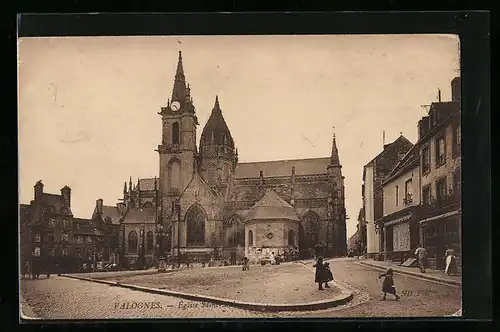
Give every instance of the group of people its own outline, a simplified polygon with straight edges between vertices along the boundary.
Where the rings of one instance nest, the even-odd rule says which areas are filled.
[[[445,271],[444,271],[447,275],[458,274],[458,255],[454,249],[449,248],[445,252],[445,254],[443,258],[446,262]],[[424,273],[426,272],[427,260],[427,250],[420,244],[415,251],[414,254],[417,258],[418,266],[421,272]]]
[[[21,272],[21,279],[39,279],[41,273],[42,274],[46,274],[46,278],[50,278],[51,273],[50,272],[50,268],[47,264],[43,264],[39,262],[37,262],[25,261]]]
[[[330,288],[330,287],[327,282],[333,281],[333,275],[330,269],[329,263],[327,262],[323,262],[323,256],[322,258],[321,256],[317,258],[317,261],[315,265],[312,266],[316,268],[315,275],[315,283],[318,283],[319,288],[317,289],[320,290],[324,290],[323,285],[323,283],[325,288]]]

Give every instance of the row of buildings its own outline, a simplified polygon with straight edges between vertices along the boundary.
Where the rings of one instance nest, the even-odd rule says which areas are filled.
[[[330,153],[323,158],[314,158],[240,163],[235,141],[223,116],[217,95],[209,118],[202,131],[198,148],[197,131],[198,121],[190,87],[186,80],[181,52],[179,52],[171,97],[158,113],[161,117],[161,141],[156,150],[159,157],[159,176],[139,180],[133,187],[131,179],[124,186],[122,200],[115,206],[104,206],[102,200],[98,200],[92,218],[87,220],[73,218],[70,207],[70,188],[61,188],[61,195],[44,194],[42,183],[35,184],[35,200],[21,207],[25,214],[21,219],[23,255],[62,253],[83,260],[97,256],[118,261],[123,265],[149,264],[159,255],[169,252],[175,256],[179,253],[194,258],[211,258],[235,261],[247,256],[251,260],[257,260],[273,252],[277,254],[292,250],[306,256],[312,253],[334,256],[344,256],[347,252],[346,219],[344,177],[334,134]],[[50,220],[61,228],[55,231]]]
[[[460,78],[458,77],[451,81],[452,101],[441,101],[440,93],[437,101],[430,104],[428,114],[417,123],[418,139],[414,145],[402,135],[391,144],[384,144],[383,151],[364,166],[362,191],[363,205],[358,217],[358,229],[350,239],[350,246],[367,254],[367,256],[382,260],[403,261],[412,255],[417,246],[421,243],[428,251],[430,268],[443,269],[445,263],[443,257],[446,249],[452,248],[461,253],[461,143],[460,115],[461,111]]]
[[[34,199],[28,204],[20,204],[20,254],[21,262],[30,261],[34,258],[42,258],[44,263],[57,264],[66,270],[73,270],[79,267],[84,263],[91,263],[95,261],[102,261],[117,262],[119,258],[119,243],[120,215],[116,213],[109,207],[104,206],[101,199],[97,200],[95,209],[91,218],[80,218],[74,217],[71,208],[71,189],[67,186],[62,187],[61,194],[45,193],[42,181],[38,181],[34,187]]]

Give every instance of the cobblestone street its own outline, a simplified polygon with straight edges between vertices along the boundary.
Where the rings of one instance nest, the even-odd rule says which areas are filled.
[[[395,301],[389,294],[386,301],[380,301],[382,280],[377,278],[380,271],[359,264],[357,260],[347,259],[330,260],[333,273],[337,281],[352,289],[354,296],[353,300],[345,305],[325,310],[302,312],[263,313],[180,299],[175,297],[147,293],[85,281],[76,280],[62,277],[53,277],[46,279],[21,281],[21,291],[26,301],[40,318],[53,319],[94,319],[117,318],[182,318],[186,317],[217,318],[325,317],[380,317],[403,316],[448,316],[459,310],[461,305],[461,291],[459,287],[441,284],[418,278],[396,274],[394,278],[398,292],[402,297],[400,301]],[[306,275],[308,268],[313,277],[312,262],[307,262],[303,270]],[[198,272],[202,278],[202,271]],[[294,276],[288,276],[293,280]]]
[[[35,313],[42,319],[98,319],[121,318],[213,318],[236,317],[263,318],[271,316],[263,313],[249,311],[228,307],[218,306],[208,303],[189,301],[169,296],[153,294],[100,284],[61,277],[52,277],[48,279],[21,281],[21,291],[24,297]]]

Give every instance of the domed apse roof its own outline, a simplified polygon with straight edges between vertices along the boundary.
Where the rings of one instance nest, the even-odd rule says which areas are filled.
[[[234,143],[231,134],[222,114],[219,103],[218,96],[216,96],[214,107],[210,116],[202,132],[201,137],[200,145],[211,145],[212,134],[214,138],[214,143],[217,145],[222,145],[224,134],[227,138],[227,145],[234,149]]]
[[[258,201],[250,210],[247,216],[246,221],[255,220],[278,219],[282,220],[284,219],[294,221],[300,221],[293,207],[284,200],[277,194],[273,190],[269,189],[261,200]]]

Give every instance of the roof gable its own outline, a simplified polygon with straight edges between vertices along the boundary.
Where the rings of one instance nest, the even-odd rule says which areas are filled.
[[[385,183],[389,182],[390,181],[397,175],[410,167],[418,165],[419,161],[419,155],[420,157],[418,146],[414,145],[404,156],[394,167],[391,171],[387,176],[384,182]]]
[[[254,206],[255,207],[279,207],[294,208],[277,194],[274,190],[270,189],[268,189],[265,194],[263,198],[258,201]]]
[[[263,219],[268,220],[283,220],[300,221],[293,207],[284,200],[271,189],[269,189],[266,193],[250,210],[247,215],[246,220],[247,221]]]

